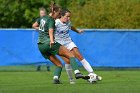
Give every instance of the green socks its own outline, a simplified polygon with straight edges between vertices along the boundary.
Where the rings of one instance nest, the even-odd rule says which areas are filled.
[[[70,63],[72,67],[72,69],[73,69],[75,74],[80,72],[78,69],[78,63],[77,65],[75,57],[71,57],[70,59]],[[52,78],[56,79],[59,79],[61,75],[62,67],[56,67],[55,71],[54,72],[54,77]]]
[[[56,67],[55,71],[54,72],[54,78],[55,78],[59,79],[61,75],[62,67]]]
[[[77,65],[75,57],[71,57],[70,59],[70,63],[72,67],[72,69],[75,70],[73,71],[78,70],[78,63]]]

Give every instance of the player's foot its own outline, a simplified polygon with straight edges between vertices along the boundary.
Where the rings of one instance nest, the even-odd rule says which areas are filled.
[[[70,80],[70,84],[75,84],[75,82],[72,78],[72,80]]]
[[[59,79],[54,79],[53,82],[53,84],[62,84]]]
[[[86,80],[90,78],[89,76],[86,76],[80,73],[76,73],[75,76],[76,79],[80,79],[81,78]]]
[[[102,79],[102,77],[97,75],[97,77],[96,77],[98,81],[101,81]]]
[[[84,75],[83,79],[87,80],[91,78],[89,76],[85,76]]]
[[[83,74],[79,73],[76,73],[75,76],[76,79],[79,79],[84,77]]]

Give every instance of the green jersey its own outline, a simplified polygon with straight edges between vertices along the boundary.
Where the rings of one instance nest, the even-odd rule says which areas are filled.
[[[55,30],[55,22],[53,18],[48,16],[46,16],[39,18],[37,21],[37,22],[39,25],[39,34],[38,43],[50,43],[49,30],[51,28]]]
[[[39,24],[40,24],[40,19],[42,18],[38,17],[35,21]]]

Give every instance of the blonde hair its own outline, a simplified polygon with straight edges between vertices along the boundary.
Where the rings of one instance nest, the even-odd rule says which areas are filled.
[[[38,11],[44,11],[46,14],[46,9],[43,7],[42,7],[38,9],[40,10]]]

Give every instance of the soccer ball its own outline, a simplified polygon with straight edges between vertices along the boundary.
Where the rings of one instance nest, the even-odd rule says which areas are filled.
[[[91,73],[87,76],[91,77],[88,79],[88,82],[92,84],[93,83],[94,83],[98,80],[97,77],[99,77],[95,74]]]

